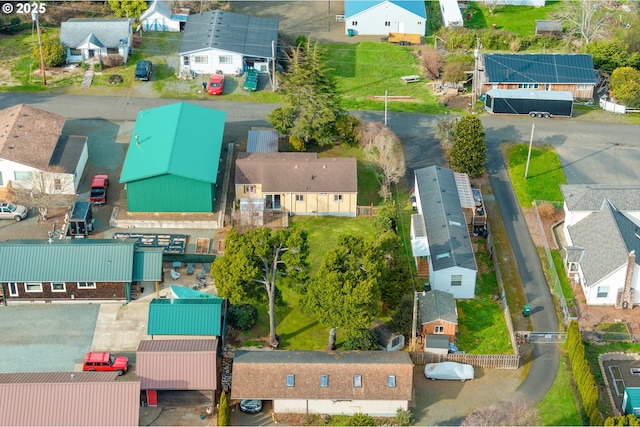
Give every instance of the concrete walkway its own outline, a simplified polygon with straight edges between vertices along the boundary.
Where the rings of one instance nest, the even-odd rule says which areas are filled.
[[[81,84],[81,88],[85,89],[90,87],[95,73],[93,69],[89,68],[85,73],[83,77],[83,80]]]

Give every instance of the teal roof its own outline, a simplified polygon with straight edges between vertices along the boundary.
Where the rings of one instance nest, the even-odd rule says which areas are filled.
[[[170,288],[171,292],[175,298],[182,299],[197,299],[201,298],[210,299],[222,299],[217,296],[185,287],[181,286],[171,285]]]
[[[206,182],[215,183],[217,177],[226,113],[221,111],[181,102],[165,106],[141,111],[138,115],[120,177],[120,182],[124,183],[167,174]]]
[[[50,242],[46,240],[14,240],[0,241],[0,282],[69,282],[73,281],[116,282],[131,282],[133,274],[134,249],[137,239],[118,240],[110,239],[57,239]]]
[[[134,253],[133,274],[133,281],[162,281],[162,263],[163,247],[137,247]]]
[[[634,414],[634,410],[640,409],[640,387],[625,387],[624,392],[626,396],[626,404],[624,410],[625,414]]]
[[[186,335],[221,336],[223,298],[211,299],[206,298],[192,299],[175,299],[163,298],[152,300],[149,307],[148,326],[147,335]]]

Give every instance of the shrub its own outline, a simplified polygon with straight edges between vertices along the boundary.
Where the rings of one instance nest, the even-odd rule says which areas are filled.
[[[352,416],[348,418],[345,424],[347,426],[376,426],[377,424],[374,418],[369,415],[360,413],[357,413]]]
[[[101,71],[102,71],[103,67],[102,64],[98,63],[97,62],[94,66],[94,70],[98,72]]]
[[[306,150],[306,145],[303,139],[293,135],[292,134],[289,138],[289,145],[291,150],[294,151],[301,152],[305,152]]]
[[[374,350],[378,349],[377,334],[376,336],[375,332],[369,329],[364,330],[352,332],[347,336],[343,345],[343,348],[348,351],[353,350]],[[357,425],[368,425],[366,424],[354,424]]]
[[[222,391],[220,399],[219,406],[217,424],[219,426],[230,426],[231,424],[230,414],[230,410],[227,399],[226,392]]]
[[[307,36],[303,35],[298,35],[295,40],[295,46],[298,46],[302,48],[306,47],[308,44],[308,40]]]
[[[82,62],[80,63],[79,64],[79,68],[84,71],[87,71],[89,69],[89,65],[87,63],[83,62]]]
[[[406,410],[406,411],[399,408],[396,413],[394,420],[395,425],[400,426],[409,426],[413,424],[413,419],[412,414],[410,410]]]
[[[228,311],[228,321],[231,326],[241,330],[247,330],[252,328],[255,324],[258,318],[258,311],[256,307],[250,304],[240,304],[238,305],[232,305]]]
[[[541,218],[550,219],[551,217],[552,219],[555,212],[555,208],[552,203],[546,202],[544,202],[539,205],[538,206],[538,212]]]
[[[349,146],[356,146],[358,143],[361,136],[360,133],[360,120],[356,117],[350,114],[346,114],[339,117],[336,123],[336,126],[341,142]]]
[[[42,43],[43,58],[45,66],[50,67],[58,66],[65,62],[66,58],[66,50],[60,41],[55,38],[47,38]],[[39,62],[40,60],[40,47],[36,44],[32,50],[32,60]]]

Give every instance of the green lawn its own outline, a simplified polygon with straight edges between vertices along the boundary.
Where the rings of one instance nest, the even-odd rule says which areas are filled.
[[[548,426],[580,426],[584,425],[580,413],[578,401],[572,383],[572,374],[570,369],[567,364],[566,357],[562,356],[560,359],[560,365],[554,383],[549,391],[541,401],[536,405],[543,425]]]
[[[332,44],[322,45],[327,65],[331,70],[330,75],[335,81],[337,90],[341,93],[344,99],[343,105],[349,109],[381,110],[385,107],[383,100],[371,100],[372,96],[384,96],[386,90],[389,96],[412,96],[417,102],[389,102],[389,111],[418,112],[437,114],[445,112],[445,108],[437,104],[436,98],[428,91],[423,83],[409,84],[404,84],[399,77],[409,75],[420,74],[419,67],[412,48],[389,43],[369,42],[362,42],[355,44]]]
[[[549,146],[540,147],[535,145],[532,150],[527,180],[524,178],[526,167],[528,151],[528,144],[514,144],[506,146],[506,153],[509,175],[521,208],[531,208],[532,200],[561,201],[563,200],[559,185],[567,184],[559,157],[553,148]]]
[[[551,250],[551,254],[553,259],[555,268],[560,282],[564,298],[568,306],[575,306],[575,296],[571,287],[568,281],[566,274],[564,274],[564,265],[561,254],[556,250]]]
[[[563,3],[559,1],[547,1],[545,6],[537,8],[532,6],[511,6],[513,5],[500,6],[496,8],[492,16],[485,6],[479,3],[475,2],[470,3],[468,12],[472,14],[472,19],[465,22],[465,27],[473,29],[486,29],[491,28],[494,23],[498,29],[502,29],[516,34],[522,36],[533,35],[535,32],[535,20],[547,19],[550,14],[558,10]]]

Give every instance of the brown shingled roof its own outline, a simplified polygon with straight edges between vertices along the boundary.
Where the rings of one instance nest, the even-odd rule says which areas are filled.
[[[0,158],[12,161],[39,169],[44,170],[48,167],[62,131],[65,121],[65,117],[24,104],[20,104],[0,111]]]
[[[295,192],[299,193],[312,192],[329,192],[333,193],[348,192],[357,192],[357,162],[355,158],[318,158],[316,153],[238,153],[236,164],[235,183],[240,185],[249,184],[262,184],[262,192]]]
[[[363,351],[359,352],[288,351],[236,351],[233,364],[231,399],[325,399],[340,400],[344,399],[359,400],[411,400],[413,384],[413,364],[407,352]],[[362,388],[353,387],[353,375],[362,375]],[[286,387],[287,374],[294,374],[294,387]],[[396,375],[396,387],[390,388],[387,381],[389,375]],[[320,387],[320,375],[328,375],[328,387]]]

